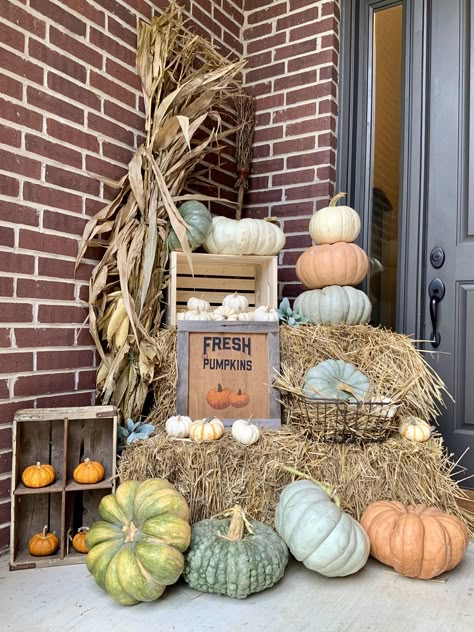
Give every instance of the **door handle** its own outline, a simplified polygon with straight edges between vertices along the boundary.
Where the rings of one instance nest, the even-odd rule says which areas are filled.
[[[430,342],[433,347],[436,348],[440,345],[441,340],[441,336],[438,330],[438,307],[445,294],[445,286],[442,280],[438,278],[434,278],[430,283],[428,288],[428,292],[430,300],[430,314],[432,327],[432,331],[430,337]]]

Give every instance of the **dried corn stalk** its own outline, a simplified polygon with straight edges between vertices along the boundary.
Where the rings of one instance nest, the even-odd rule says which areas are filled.
[[[89,292],[89,327],[101,359],[97,377],[98,398],[105,404],[110,402],[120,408],[125,418],[137,418],[141,413],[154,373],[157,350],[153,335],[160,325],[162,316],[160,304],[166,283],[167,239],[170,224],[176,233],[186,254],[190,256],[185,224],[176,207],[178,201],[186,199],[210,199],[203,196],[181,194],[188,175],[208,152],[220,150],[219,141],[236,131],[224,130],[221,124],[221,112],[229,112],[228,99],[241,91],[237,79],[244,62],[231,63],[214,50],[210,43],[185,29],[181,7],[173,2],[162,16],[153,18],[151,23],[140,22],[138,32],[137,65],[145,101],[145,125],[146,141],[137,150],[129,165],[128,172],[117,185],[118,192],[115,198],[93,217],[86,225],[78,253],[76,265],[82,260],[88,247],[99,245],[105,247],[105,253],[92,273]]]

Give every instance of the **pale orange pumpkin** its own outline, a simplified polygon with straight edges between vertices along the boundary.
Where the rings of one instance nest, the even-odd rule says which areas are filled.
[[[406,506],[399,501],[378,501],[369,505],[361,519],[361,524],[368,533],[371,544],[371,555],[379,561],[392,567],[400,574],[419,579],[430,579],[454,568],[464,557],[468,544],[468,535],[466,527],[460,519],[455,516],[444,513],[436,508],[423,505]]]
[[[45,526],[42,531],[33,535],[30,539],[28,545],[29,553],[34,556],[47,556],[55,553],[59,545],[59,540],[55,533],[49,532],[47,526]]]
[[[192,423],[189,428],[189,437],[196,442],[210,442],[219,439],[224,433],[224,426],[221,420],[215,417],[211,417],[205,419],[197,420]]]
[[[299,280],[309,289],[317,289],[332,285],[345,286],[354,286],[360,283],[367,275],[369,264],[367,255],[360,247],[352,243],[338,242],[334,244],[316,245],[306,250],[299,258],[296,265],[296,274]]]
[[[21,479],[25,486],[32,488],[39,488],[47,486],[55,481],[56,475],[54,468],[48,464],[43,464],[38,461],[37,464],[26,467],[22,474]]]
[[[91,460],[87,458],[75,468],[73,473],[73,477],[75,481],[81,484],[94,484],[101,481],[104,478],[105,470],[103,466],[100,462]]]
[[[80,553],[85,553],[83,554],[90,552],[86,545],[85,541],[87,533],[90,529],[87,527],[81,527],[72,539],[72,545],[75,550]]]

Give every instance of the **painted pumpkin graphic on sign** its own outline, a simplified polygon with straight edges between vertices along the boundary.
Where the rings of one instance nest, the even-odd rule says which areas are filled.
[[[208,405],[217,410],[221,410],[227,408],[229,405],[229,399],[232,392],[228,387],[224,387],[219,383],[215,388],[211,389],[207,394],[206,398]]]

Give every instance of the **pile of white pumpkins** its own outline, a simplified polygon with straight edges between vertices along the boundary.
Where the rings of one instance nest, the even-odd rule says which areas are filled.
[[[296,265],[296,275],[303,285],[309,289],[298,296],[294,303],[294,309],[311,324],[334,325],[344,323],[355,325],[369,322],[372,306],[368,296],[363,292],[354,288],[368,275],[369,261],[366,253],[353,242],[360,233],[361,223],[358,213],[350,207],[336,204],[346,193],[340,193],[333,197],[328,206],[314,213],[309,224],[309,231],[315,245],[306,250],[299,258]]]
[[[253,310],[249,309],[249,304],[246,296],[235,293],[225,296],[221,306],[213,309],[208,301],[197,297],[191,297],[187,303],[187,311],[177,313],[177,320],[223,321],[244,321],[279,322],[279,314],[277,310],[269,306],[260,306]]]
[[[221,420],[214,416],[207,418],[193,421],[189,416],[181,415],[176,415],[171,417],[166,421],[165,428],[168,437],[179,439],[188,439],[198,443],[215,441],[221,438],[224,434],[224,425]],[[251,418],[247,419],[237,419],[232,423],[231,433],[232,437],[238,442],[247,446],[252,445],[258,441],[261,435],[259,427],[251,422]]]

